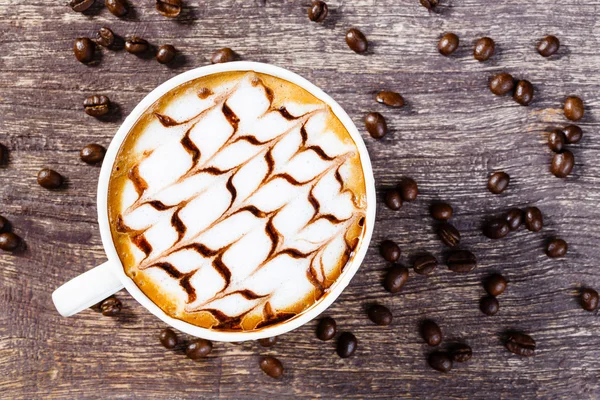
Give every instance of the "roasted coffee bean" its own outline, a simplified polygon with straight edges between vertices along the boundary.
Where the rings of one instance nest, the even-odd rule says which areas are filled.
[[[544,57],[549,57],[556,53],[560,47],[560,43],[558,38],[552,35],[549,35],[544,38],[538,43],[537,48],[538,53]]]
[[[428,363],[430,367],[440,372],[447,373],[452,369],[453,363],[451,359],[448,354],[440,352],[435,352],[430,354],[428,358]]]
[[[115,297],[111,296],[101,302],[100,307],[101,312],[105,316],[114,316],[121,312],[122,305],[121,301]]]
[[[276,379],[280,378],[283,374],[284,370],[282,363],[276,358],[271,356],[261,357],[259,364],[260,367],[263,372],[272,378]]]
[[[97,33],[96,39],[95,41],[97,44],[107,48],[113,45],[115,40],[115,36],[113,32],[109,28],[103,27],[102,26]]]
[[[548,142],[549,148],[553,151],[558,153],[562,151],[566,140],[565,134],[559,129],[554,129],[549,133],[548,138]]]
[[[428,275],[434,272],[438,265],[437,259],[433,255],[429,254],[423,254],[425,255],[418,256],[415,260],[413,266],[414,270],[417,274],[424,275]]]
[[[502,171],[493,173],[488,180],[487,187],[490,192],[494,194],[499,194],[503,192],[508,186],[510,181],[510,176],[506,173]]]
[[[407,281],[409,277],[409,273],[407,268],[400,265],[393,265],[388,271],[385,278],[384,283],[384,287],[387,291],[391,293],[398,293]]]
[[[19,237],[15,234],[11,232],[5,232],[0,234],[0,249],[6,251],[13,251],[18,248],[18,247],[20,243],[21,242]]]
[[[485,225],[484,232],[485,236],[491,239],[500,239],[506,236],[510,232],[510,228],[508,222],[503,218],[499,218],[490,221]]]
[[[505,290],[507,286],[507,282],[505,278],[500,274],[493,274],[486,279],[484,283],[484,288],[489,295],[494,296],[498,296],[502,294]]]
[[[450,247],[454,247],[459,244],[460,240],[460,233],[454,226],[449,223],[442,223],[438,228],[437,232],[438,236],[442,242],[446,245]]]
[[[517,230],[522,224],[524,219],[523,211],[517,208],[513,208],[506,213],[505,218],[508,224],[510,230],[513,231]]]
[[[387,126],[386,122],[384,118],[380,113],[376,112],[371,112],[366,115],[365,120],[365,125],[367,130],[372,137],[376,139],[379,139],[383,137],[387,134]]]
[[[402,108],[405,104],[403,97],[399,93],[388,91],[380,91],[376,96],[376,102],[395,108]]]
[[[564,114],[566,118],[573,121],[577,121],[584,117],[584,104],[581,98],[574,96],[570,96],[565,100],[564,109]]]
[[[327,4],[323,1],[319,0],[314,0],[308,10],[308,17],[310,21],[322,23],[327,16],[328,14],[328,8]]]
[[[5,217],[1,216],[0,217],[0,233],[9,230],[10,223],[9,222]]]
[[[350,49],[357,53],[365,53],[368,49],[368,42],[366,38],[363,33],[359,30],[355,28],[352,28],[347,31],[345,39],[346,39],[346,42]]]
[[[583,133],[582,129],[579,126],[575,125],[569,125],[565,127],[564,126],[563,131],[566,141],[566,143],[573,144],[577,143],[582,139]]]
[[[507,338],[505,345],[508,350],[513,353],[522,356],[528,357],[533,356],[535,352],[536,346],[535,340],[528,335],[521,333],[511,333]]]
[[[110,101],[108,97],[103,95],[93,95],[88,97],[84,100],[83,105],[85,113],[91,116],[98,117],[104,115],[108,113],[110,108]]]
[[[39,185],[47,189],[55,189],[60,187],[63,181],[63,177],[55,171],[47,168],[43,168],[45,169],[40,170],[37,176],[37,181]]]
[[[122,17],[127,14],[128,11],[127,4],[124,0],[105,0],[105,4],[109,11],[114,15],[118,17]]]
[[[182,4],[181,0],[156,0],[156,8],[158,12],[162,15],[166,17],[173,18],[178,16],[181,12],[182,8]]]
[[[330,317],[323,317],[319,322],[317,326],[316,332],[317,336],[320,340],[325,341],[332,339],[336,333],[336,323],[334,319]]]
[[[524,219],[525,225],[527,229],[533,232],[537,232],[541,230],[543,226],[543,216],[540,210],[536,207],[529,207],[524,210]]]
[[[420,329],[421,335],[424,340],[428,345],[433,347],[438,346],[441,342],[443,338],[442,332],[438,324],[431,320],[425,320],[422,324]]]
[[[8,152],[6,148],[3,144],[0,143],[0,165],[2,165],[6,162],[7,158]]]
[[[376,324],[381,326],[385,326],[389,325],[392,321],[393,317],[391,311],[386,307],[382,305],[372,305],[368,310],[368,316],[371,321]]]
[[[495,296],[486,296],[481,299],[480,304],[480,310],[485,314],[489,316],[492,316],[496,314],[499,310],[499,303]]]
[[[439,0],[420,0],[420,4],[424,7],[430,10],[434,9],[439,4]]]
[[[178,339],[176,334],[173,330],[169,328],[166,328],[161,331],[159,335],[159,339],[161,343],[165,348],[169,349],[173,349],[177,345]]]
[[[93,4],[94,4],[95,0],[70,0],[69,5],[72,9],[73,11],[78,12],[83,12],[90,8]]]
[[[448,221],[452,217],[453,213],[453,209],[449,204],[445,203],[433,203],[430,209],[430,213],[433,218],[438,221]]]
[[[355,335],[349,332],[343,332],[338,339],[336,351],[340,358],[347,358],[353,355],[355,352],[358,344]]]
[[[477,260],[474,254],[467,250],[459,250],[451,252],[447,259],[446,263],[448,268],[454,272],[460,273],[464,273],[469,272],[476,268],[477,264]]]
[[[438,50],[442,55],[447,56],[451,55],[459,46],[459,39],[457,35],[449,32],[444,34],[441,38],[438,43]]]
[[[487,37],[483,37],[476,42],[474,49],[474,58],[481,62],[487,61],[491,57],[495,54],[495,42],[491,38]]]
[[[175,47],[171,45],[167,44],[168,45],[161,45],[158,49],[156,56],[157,61],[162,64],[167,64],[171,62],[175,57],[176,53]]]
[[[391,189],[386,192],[385,197],[385,203],[387,207],[393,210],[397,210],[401,208],[402,206],[402,198],[399,191],[396,189]]]
[[[489,87],[492,93],[499,96],[504,95],[508,93],[513,89],[514,85],[514,79],[510,74],[506,73],[501,73],[494,76],[490,81]]]
[[[270,347],[274,346],[277,342],[277,337],[275,336],[272,337],[264,338],[258,340],[259,344],[263,347]]]
[[[380,245],[380,253],[386,261],[393,262],[397,261],[401,254],[401,250],[393,241],[389,240],[384,240]]]
[[[93,61],[95,53],[95,46],[92,40],[86,37],[82,37],[76,39],[73,46],[73,51],[75,56],[77,60],[83,63],[88,63]]]
[[[148,42],[144,39],[137,36],[132,36],[131,38],[127,39],[125,43],[125,47],[126,51],[132,54],[141,54],[147,52],[150,46]]]
[[[546,254],[551,258],[557,258],[565,256],[568,250],[568,245],[566,241],[559,238],[555,238],[550,240],[547,244],[546,250]]]
[[[582,290],[580,297],[581,305],[584,310],[592,312],[598,308],[599,299],[599,295],[597,291],[590,288],[586,288]]]
[[[406,177],[401,180],[399,184],[399,188],[401,196],[404,201],[413,201],[417,199],[418,193],[418,186],[415,180],[411,178]]]
[[[214,64],[230,62],[235,61],[237,58],[237,54],[230,48],[222,48],[213,53],[211,57],[211,63]]]
[[[519,104],[523,106],[527,106],[531,103],[534,94],[534,90],[533,86],[529,81],[525,80],[521,80],[517,82],[513,96],[513,99]]]
[[[196,339],[188,344],[185,351],[187,357],[193,360],[198,360],[207,356],[212,350],[212,342],[208,340],[204,339]]]
[[[89,164],[96,164],[102,161],[105,155],[105,150],[103,146],[96,144],[89,144],[84,147],[80,152],[80,156],[81,160]]]
[[[456,346],[452,349],[451,355],[452,361],[461,363],[468,362],[472,357],[472,351],[471,347],[465,344],[461,344]]]
[[[573,153],[568,150],[564,150],[564,151],[560,153],[556,153],[553,157],[550,168],[551,173],[557,177],[561,178],[565,178],[572,172],[575,162]]]

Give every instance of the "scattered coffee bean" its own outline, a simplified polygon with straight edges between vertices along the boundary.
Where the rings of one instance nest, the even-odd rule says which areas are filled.
[[[393,241],[389,240],[384,240],[380,245],[380,253],[386,261],[393,262],[397,261],[401,254],[401,250]]]
[[[424,275],[428,275],[434,272],[438,265],[437,259],[433,255],[429,254],[425,254],[416,258],[413,265],[414,270],[417,274]]]
[[[494,76],[490,81],[489,87],[492,93],[499,96],[504,95],[508,93],[513,89],[514,85],[514,79],[510,74],[506,73],[501,73]]]
[[[9,230],[9,222],[5,217],[1,216],[0,217],[0,233]]]
[[[93,95],[88,97],[84,100],[83,105],[85,113],[91,116],[98,117],[104,115],[108,113],[110,108],[110,101],[108,97],[103,95]]]
[[[402,198],[399,191],[396,189],[391,189],[386,192],[385,197],[385,203],[387,207],[393,210],[397,210],[401,208],[402,206]]]
[[[274,346],[277,342],[277,338],[276,336],[272,336],[274,337],[270,337],[257,340],[262,347],[270,347]]]
[[[175,47],[171,45],[167,44],[168,45],[161,45],[158,49],[156,56],[157,61],[162,64],[167,64],[171,62],[175,57],[176,53]]]
[[[150,48],[149,43],[144,39],[137,36],[132,36],[131,38],[127,39],[125,43],[125,47],[126,51],[132,54],[136,54],[137,55],[145,53]]]
[[[95,46],[92,40],[86,37],[82,37],[76,39],[73,46],[73,51],[75,56],[77,60],[83,63],[88,63],[93,61],[95,52]]]
[[[386,122],[384,118],[380,113],[376,112],[371,112],[366,115],[365,120],[365,125],[367,130],[372,137],[376,139],[379,139],[383,137],[387,134],[387,126]]]
[[[560,43],[558,38],[552,35],[549,35],[544,38],[538,43],[537,48],[538,53],[544,57],[549,57],[556,53],[560,47]]]
[[[438,236],[442,242],[446,245],[450,247],[454,247],[458,245],[460,241],[460,233],[454,226],[449,223],[442,223],[438,228],[437,232]]]
[[[506,236],[510,232],[510,228],[508,222],[503,218],[499,218],[490,221],[485,225],[484,232],[485,236],[491,239],[500,239]]]
[[[93,4],[94,4],[95,0],[70,0],[69,5],[72,9],[73,11],[78,12],[83,12],[90,8]]]
[[[568,245],[566,241],[559,238],[555,238],[550,240],[547,244],[546,250],[546,254],[551,258],[557,258],[565,256],[568,250]]]
[[[518,355],[528,357],[533,356],[535,351],[536,345],[535,340],[528,335],[520,333],[513,333],[508,336],[505,344],[506,348],[511,352]]]
[[[317,336],[320,340],[325,341],[332,339],[336,333],[336,323],[334,319],[330,317],[324,317],[318,323],[316,332]]]
[[[388,271],[385,278],[384,283],[384,287],[387,291],[391,293],[398,293],[407,281],[409,277],[409,273],[407,268],[400,265],[393,265]]]
[[[185,351],[187,357],[193,360],[198,360],[205,357],[212,351],[212,342],[208,340],[204,339],[196,339],[188,344]]]
[[[392,321],[393,317],[391,311],[386,307],[382,305],[372,305],[368,310],[368,316],[371,321],[376,324],[381,326],[385,326],[389,325]]]
[[[564,109],[564,114],[566,118],[573,121],[577,121],[581,119],[584,115],[584,104],[581,98],[574,96],[570,96],[565,100]]]
[[[517,208],[513,208],[506,213],[505,218],[511,231],[515,231],[522,225],[524,218],[523,211]]]
[[[491,57],[495,54],[495,42],[491,38],[487,37],[483,37],[476,42],[474,49],[474,58],[481,62],[487,61]]]
[[[406,177],[401,180],[399,184],[399,188],[401,196],[404,201],[413,201],[417,199],[418,193],[418,187],[417,183],[414,179]]]
[[[582,129],[579,126],[575,125],[569,125],[565,127],[564,126],[563,131],[566,141],[566,143],[573,144],[577,143],[582,139],[583,133]]]
[[[441,38],[438,43],[438,50],[442,55],[447,56],[451,55],[459,46],[459,39],[457,35],[449,32],[444,34]]]
[[[13,251],[18,248],[19,245],[21,241],[19,237],[15,234],[11,232],[5,232],[0,234],[0,249],[6,251]]]
[[[442,332],[438,324],[431,320],[425,320],[421,326],[421,335],[424,340],[428,345],[433,347],[439,345],[442,341],[443,337]]]
[[[166,17],[173,18],[178,16],[181,12],[182,8],[182,4],[181,0],[156,0],[156,10],[162,15]]]
[[[115,36],[113,32],[109,28],[105,27],[101,27],[97,33],[96,39],[95,41],[97,44],[107,48],[112,46],[113,45],[115,40]]]
[[[597,291],[590,288],[586,288],[582,290],[580,297],[581,303],[582,308],[587,311],[594,312],[598,307],[599,299],[599,295]]]
[[[439,4],[439,0],[420,0],[420,4],[424,7],[430,10],[434,9]]]
[[[474,254],[467,250],[459,250],[451,252],[447,259],[446,264],[451,271],[459,273],[466,273],[471,271],[476,268],[477,264],[477,260]]]
[[[47,189],[55,189],[60,187],[63,181],[63,179],[61,175],[55,171],[50,169],[45,168],[40,170],[37,176],[37,181],[39,185]]]
[[[350,49],[357,53],[365,53],[368,49],[368,42],[366,38],[363,33],[359,30],[355,28],[352,28],[347,31],[346,36],[346,42]]]
[[[259,364],[260,367],[263,372],[272,378],[276,379],[280,378],[283,374],[284,370],[282,363],[276,358],[271,356],[261,357]]]
[[[122,17],[127,14],[128,11],[127,4],[124,0],[105,0],[105,4],[109,11],[114,15],[118,17]]]
[[[489,316],[492,316],[496,314],[499,310],[499,303],[495,296],[486,296],[481,299],[480,304],[480,310],[485,314]]]
[[[568,150],[564,150],[564,151],[560,153],[556,153],[553,157],[550,169],[551,173],[560,178],[565,178],[572,172],[575,162],[573,153]]]
[[[528,106],[533,99],[534,91],[533,85],[529,81],[525,80],[518,81],[513,95],[513,99],[519,104],[523,106]]]
[[[508,186],[510,181],[510,176],[506,173],[502,171],[493,173],[489,178],[487,186],[489,191],[494,194],[499,194],[503,192]]]
[[[395,108],[402,108],[405,104],[403,97],[399,93],[395,92],[387,91],[380,91],[376,96],[376,102]]]
[[[524,219],[525,225],[527,229],[533,232],[537,232],[541,230],[543,226],[543,216],[540,210],[536,207],[529,207],[524,210]]]
[[[338,339],[337,346],[337,354],[342,358],[347,358],[351,356],[355,353],[357,346],[357,341],[356,336],[349,332],[343,332]]]
[[[96,164],[102,161],[105,155],[105,149],[101,145],[95,144],[89,144],[84,147],[80,152],[80,159],[85,162],[89,164]]]
[[[565,134],[559,129],[554,129],[549,133],[548,138],[548,142],[549,148],[553,151],[557,153],[562,151],[566,140]]]
[[[172,349],[176,346],[178,341],[176,333],[171,329],[170,328],[166,328],[161,331],[159,335],[159,339],[161,343],[164,347],[168,349]]]
[[[121,312],[122,304],[120,300],[115,297],[111,296],[101,302],[100,307],[101,312],[105,316],[114,316]]]
[[[502,294],[505,290],[507,286],[507,282],[505,278],[500,274],[493,274],[486,279],[484,283],[484,288],[489,295],[494,296],[498,296]]]
[[[211,57],[211,63],[214,64],[230,62],[235,61],[237,58],[237,54],[230,48],[222,48],[213,53]]]
[[[430,213],[433,218],[438,221],[448,221],[452,217],[453,213],[453,209],[449,204],[445,203],[433,203],[430,209]]]
[[[452,368],[453,363],[451,359],[448,354],[440,352],[435,352],[430,354],[428,358],[428,363],[430,367],[440,372],[446,373],[450,371]]]
[[[3,144],[0,143],[0,165],[2,165],[6,162],[7,158],[8,152],[6,148]]]
[[[319,0],[314,0],[308,10],[308,17],[310,21],[322,23],[327,16],[328,14],[328,8],[327,4],[323,1]]]
[[[468,362],[472,357],[472,351],[471,347],[465,344],[461,344],[456,346],[452,349],[451,355],[452,361],[461,363]]]

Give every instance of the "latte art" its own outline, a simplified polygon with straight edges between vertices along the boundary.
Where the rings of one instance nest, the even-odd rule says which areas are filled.
[[[300,87],[273,76],[252,72],[227,72],[199,78],[171,90],[148,109],[136,123],[120,148],[109,185],[109,215],[114,242],[126,272],[149,298],[169,315],[203,327],[226,330],[251,330],[287,320],[303,312],[325,296],[352,258],[365,230],[365,183],[358,150],[349,133],[327,105]]]

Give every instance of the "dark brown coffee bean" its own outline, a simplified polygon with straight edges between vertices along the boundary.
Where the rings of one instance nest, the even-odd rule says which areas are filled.
[[[177,345],[178,339],[176,334],[173,330],[169,328],[166,328],[161,331],[159,335],[159,339],[161,343],[165,348],[169,349],[173,349]]]
[[[102,161],[105,155],[105,149],[101,145],[95,144],[89,144],[84,147],[80,152],[80,156],[81,160],[89,164],[96,164]]]
[[[114,316],[121,312],[122,304],[120,300],[115,297],[111,296],[101,302],[100,307],[101,312],[105,316]]]
[[[6,251],[13,251],[18,248],[21,241],[19,237],[15,234],[11,232],[5,232],[0,234],[0,249]]]
[[[465,344],[461,344],[456,346],[452,349],[451,357],[454,362],[465,363],[463,362],[468,362],[472,357],[472,351],[471,347]]]
[[[427,344],[432,347],[437,346],[442,342],[443,338],[442,332],[438,324],[431,320],[425,320],[422,324],[420,329],[422,337]]]
[[[3,144],[0,143],[0,165],[4,165],[8,157],[8,152],[6,148]]]
[[[494,194],[499,194],[503,192],[508,186],[510,181],[510,176],[506,173],[502,171],[493,173],[488,180],[487,187],[490,192]]]
[[[70,0],[69,5],[72,9],[73,11],[78,12],[83,12],[90,8],[93,4],[94,4],[95,0]]]
[[[584,310],[592,312],[598,308],[599,299],[599,295],[597,291],[590,288],[586,288],[582,290],[580,297],[581,305]]]
[[[328,8],[327,4],[323,1],[319,0],[314,0],[308,10],[308,17],[310,21],[322,23],[327,16],[328,14]]]
[[[569,125],[565,127],[564,126],[563,131],[566,141],[566,143],[573,144],[577,143],[582,139],[583,133],[582,129],[579,126],[575,125]]]
[[[86,37],[82,37],[76,39],[73,46],[73,51],[75,56],[77,60],[83,63],[88,63],[93,61],[95,52],[95,46],[92,40]]]
[[[380,91],[376,96],[376,102],[395,108],[402,108],[405,104],[403,97],[399,93],[388,91]]]
[[[393,262],[397,261],[401,254],[401,250],[393,241],[389,240],[384,240],[380,245],[380,253],[386,261]]]
[[[113,45],[115,40],[115,36],[113,32],[109,28],[105,27],[101,27],[97,33],[96,39],[95,41],[97,44],[107,48],[112,46]]]
[[[364,34],[359,30],[355,28],[352,28],[347,31],[346,36],[346,42],[350,49],[357,53],[365,53],[368,49],[368,42]]]
[[[420,0],[420,4],[424,7],[430,10],[434,9],[439,4],[439,0]]]
[[[55,189],[60,187],[63,181],[63,179],[61,175],[55,171],[50,169],[45,168],[40,170],[37,176],[37,181],[39,185],[47,189]]]
[[[430,367],[440,372],[446,373],[450,371],[452,368],[453,363],[451,359],[448,354],[440,352],[435,352],[430,354],[428,358],[428,363]]]
[[[453,213],[453,209],[449,204],[445,203],[433,203],[430,209],[430,213],[433,218],[438,221],[448,221],[452,217]]]
[[[381,326],[385,326],[389,325],[392,321],[393,317],[391,311],[387,307],[380,305],[372,305],[368,310],[368,316],[371,321],[376,324]]]
[[[560,43],[558,38],[552,35],[549,35],[544,38],[538,43],[537,48],[538,53],[544,57],[549,57],[556,53],[560,47]]]
[[[428,275],[434,272],[438,265],[437,259],[433,255],[429,254],[425,254],[417,257],[414,261],[413,266],[414,270],[417,274],[424,275]]]
[[[400,265],[393,265],[388,271],[385,278],[384,283],[384,287],[387,291],[391,293],[398,293],[407,281],[409,277],[409,273],[407,268]]]
[[[437,232],[438,236],[442,242],[446,245],[450,247],[454,247],[458,245],[460,241],[460,233],[454,226],[449,223],[442,223],[438,228]]]
[[[546,254],[551,258],[557,258],[565,256],[568,250],[568,245],[566,241],[559,238],[555,238],[550,240],[547,244],[546,250]]]
[[[413,201],[417,199],[418,193],[418,186],[415,180],[411,178],[406,177],[401,180],[399,184],[399,188],[401,196],[404,201]]]
[[[385,203],[387,207],[393,210],[397,210],[401,208],[402,206],[402,198],[399,191],[396,189],[391,189],[386,192],[385,197]]]
[[[484,232],[485,236],[491,239],[500,239],[506,236],[510,232],[510,228],[508,222],[503,218],[499,218],[490,221],[485,225]]]
[[[230,62],[234,61],[238,58],[236,53],[230,48],[222,48],[213,53],[211,57],[211,63],[214,64]]]
[[[446,263],[449,269],[454,272],[461,273],[466,273],[471,271],[475,269],[477,265],[477,260],[474,254],[467,250],[458,250],[451,252],[447,258]]]
[[[185,351],[187,357],[193,360],[198,360],[203,358],[207,356],[212,350],[212,342],[208,340],[204,339],[196,339],[188,344]]]
[[[510,74],[506,73],[501,73],[494,76],[490,81],[489,87],[492,93],[499,96],[504,95],[508,93],[513,89],[514,85],[514,79]]]
[[[336,333],[336,323],[334,319],[330,317],[323,317],[319,322],[317,326],[316,332],[317,336],[320,340],[325,341],[332,339]]]
[[[459,39],[457,35],[449,32],[444,34],[441,38],[438,43],[438,50],[442,55],[447,56],[451,55],[459,46]]]
[[[474,58],[481,62],[487,61],[491,57],[495,54],[495,42],[491,38],[487,37],[483,37],[476,42],[474,49]]]
[[[0,233],[9,230],[10,224],[8,220],[5,217],[1,216],[0,217]]]
[[[108,113],[110,108],[110,101],[108,97],[103,95],[93,95],[88,97],[84,100],[83,105],[85,113],[91,116],[98,117],[104,115]]]
[[[175,47],[171,45],[167,44],[168,45],[161,45],[158,49],[156,56],[157,61],[162,64],[167,64],[171,62],[175,57],[176,53]]]
[[[365,125],[367,130],[372,137],[376,139],[379,139],[383,137],[387,134],[387,126],[386,122],[384,118],[380,113],[376,112],[371,112],[366,115],[365,120]]]
[[[569,150],[565,150],[560,153],[556,153],[553,157],[550,168],[551,173],[557,177],[561,178],[565,178],[572,172],[575,162],[573,152],[572,154]]]
[[[105,4],[109,11],[114,15],[118,17],[122,17],[127,14],[128,11],[127,4],[124,0],[105,0]]]
[[[358,343],[356,337],[352,333],[348,332],[343,332],[338,339],[336,351],[340,358],[347,358],[353,355],[357,348]]]
[[[283,375],[284,369],[282,363],[276,358],[271,356],[267,356],[260,359],[259,365],[262,371],[270,377],[275,379],[279,379]]]
[[[534,90],[533,86],[529,81],[525,80],[518,81],[513,95],[513,99],[519,104],[523,106],[528,106],[531,102],[533,98],[534,94]]]
[[[493,274],[486,279],[484,283],[484,288],[489,295],[494,296],[498,296],[502,294],[505,290],[507,286],[507,282],[505,278],[500,274]]]
[[[519,209],[515,208],[514,208],[510,210],[509,210],[505,216],[505,219],[507,222],[510,230],[513,231],[517,230],[522,224],[524,219],[523,211]]]
[[[541,230],[543,226],[543,216],[540,210],[536,207],[529,207],[524,210],[524,219],[525,225],[527,229],[533,232],[537,232]]]
[[[145,53],[150,48],[149,43],[144,39],[137,36],[132,36],[131,38],[127,39],[125,43],[125,47],[126,51],[132,54],[136,54],[137,55]]]
[[[270,347],[274,346],[277,342],[277,338],[276,336],[272,336],[274,337],[270,337],[257,340],[262,347]]]
[[[535,340],[528,335],[520,333],[511,333],[507,338],[505,345],[508,350],[513,353],[522,356],[528,357],[533,356],[535,352],[536,346]]]
[[[182,8],[182,4],[181,0],[156,0],[156,8],[158,12],[162,15],[166,17],[173,18],[178,16],[181,12]]]
[[[565,134],[559,129],[554,129],[549,133],[548,138],[548,142],[549,148],[553,151],[558,153],[562,151],[565,144],[566,140]]]
[[[499,303],[495,296],[486,296],[481,299],[480,304],[480,310],[485,314],[489,316],[492,316],[496,314],[499,310]]]
[[[565,100],[564,109],[564,114],[566,118],[573,121],[577,121],[584,117],[584,104],[581,98],[574,96],[570,96]]]

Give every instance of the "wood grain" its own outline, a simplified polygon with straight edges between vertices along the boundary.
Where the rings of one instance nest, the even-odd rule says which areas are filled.
[[[306,18],[307,1],[187,1],[184,13],[175,21],[159,16],[152,1],[132,1],[132,15],[119,21],[99,2],[84,15],[58,3],[39,0],[0,0],[0,140],[10,151],[8,165],[0,167],[0,210],[27,244],[24,252],[0,255],[0,397],[8,399],[182,398],[367,398],[488,399],[492,398],[593,399],[600,397],[600,325],[598,314],[583,312],[576,301],[579,287],[600,287],[600,164],[597,109],[600,105],[600,1],[443,0],[438,14],[430,14],[414,0],[385,0],[329,1],[330,14],[324,25],[312,23]],[[233,47],[244,59],[272,63],[295,71],[324,89],[343,106],[361,130],[372,158],[379,196],[407,174],[419,181],[420,198],[395,213],[379,205],[375,233],[366,260],[349,287],[326,313],[335,318],[341,331],[351,330],[360,341],[356,355],[343,361],[334,353],[335,342],[321,342],[314,336],[315,321],[283,337],[274,348],[265,349],[252,342],[239,345],[217,343],[211,356],[199,363],[186,359],[181,349],[168,351],[161,347],[156,336],[163,325],[125,293],[118,295],[125,305],[120,317],[108,318],[89,310],[69,319],[59,317],[49,298],[56,286],[105,260],[96,222],[95,194],[99,169],[80,162],[77,152],[92,141],[107,146],[123,119],[152,88],[180,72],[209,63],[211,52],[223,46]],[[455,207],[454,222],[463,235],[463,244],[479,256],[479,269],[467,275],[455,275],[442,266],[429,278],[413,274],[401,294],[390,295],[380,286],[386,265],[378,255],[377,244],[386,237],[395,240],[403,250],[402,263],[408,264],[411,256],[424,249],[443,259],[444,249],[436,237],[427,211],[432,200],[445,199]],[[172,43],[181,54],[171,68],[121,51],[101,51],[97,65],[87,66],[76,62],[71,49],[75,37],[92,36],[104,24],[123,36],[140,35],[155,45]],[[551,154],[545,143],[547,129],[568,124],[561,112],[563,98],[573,93],[585,99],[584,140],[571,147],[577,160],[573,174],[563,181],[548,173]],[[429,350],[419,337],[417,326],[424,317],[437,319],[446,336],[443,347],[461,340],[473,346],[474,358],[445,376],[430,369],[424,361]],[[522,229],[495,243],[480,234],[484,217],[534,204],[544,212],[545,228],[537,235]],[[532,81],[536,92],[532,106],[522,108],[508,97],[494,97],[486,87],[490,75],[501,70]],[[500,297],[501,312],[488,318],[478,310],[482,279],[493,271],[500,271],[510,280],[508,291]],[[511,328],[529,333],[539,342],[536,357],[521,359],[502,348],[501,334]],[[82,100],[90,94],[107,94],[119,107],[111,116],[99,121],[83,113]],[[377,142],[364,133],[362,117],[369,111],[383,112],[392,133]],[[35,184],[38,169],[52,167],[68,178],[66,188],[49,192]],[[356,55],[345,46],[344,35],[349,26],[361,29],[370,41],[369,55]],[[374,326],[366,317],[365,308],[374,301],[389,306],[395,315],[390,327]],[[498,52],[489,62],[479,63],[471,57],[473,42],[483,35],[495,39]],[[275,354],[285,365],[284,377],[276,382],[258,369],[259,355]],[[437,54],[436,42],[444,31],[455,31],[462,39],[459,51],[448,59]],[[374,94],[381,89],[401,91],[409,106],[396,111],[375,103]],[[566,258],[552,261],[543,254],[544,241],[556,234],[570,242]],[[546,34],[554,34],[562,40],[559,55],[546,60],[535,53],[535,43]],[[500,169],[512,176],[510,188],[500,196],[491,195],[486,189],[487,176]]]

